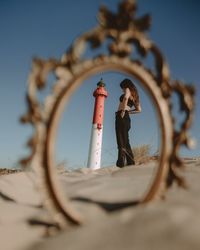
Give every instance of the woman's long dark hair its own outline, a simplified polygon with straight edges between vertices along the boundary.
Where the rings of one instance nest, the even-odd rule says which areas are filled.
[[[120,86],[123,90],[125,88],[129,88],[129,89],[131,93],[132,99],[133,97],[134,106],[137,108],[140,104],[139,96],[138,91],[136,87],[130,79],[125,78],[120,84]]]

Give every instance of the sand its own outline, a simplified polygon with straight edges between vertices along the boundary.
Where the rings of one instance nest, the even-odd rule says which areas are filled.
[[[85,223],[81,226],[68,228],[52,236],[47,237],[46,234],[48,226],[46,222],[51,223],[51,218],[47,211],[43,208],[40,194],[34,184],[34,176],[23,172],[0,176],[0,241],[2,250],[44,250],[48,249],[93,250],[107,249],[112,250],[132,249],[151,250],[170,249],[193,250],[200,249],[200,219],[199,215],[200,207],[200,201],[199,197],[200,187],[199,183],[200,175],[200,164],[199,160],[187,160],[187,166],[184,174],[187,178],[190,189],[186,190],[180,189],[175,185],[168,191],[165,201],[155,201],[147,205],[131,206],[132,200],[141,196],[145,191],[150,180],[155,167],[153,163],[121,169],[114,167],[110,167],[94,171],[88,169],[84,169],[73,171],[64,171],[59,173],[59,177],[65,193],[71,200],[72,206],[83,216]],[[123,203],[130,204],[129,206],[124,207]],[[33,224],[32,221],[43,222]],[[122,205],[116,207],[116,203]]]

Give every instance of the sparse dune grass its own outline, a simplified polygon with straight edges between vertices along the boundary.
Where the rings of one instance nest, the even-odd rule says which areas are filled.
[[[150,152],[150,145],[148,144],[143,144],[145,145],[140,145],[136,147],[133,147],[132,149],[135,160],[135,163],[138,165],[145,163],[151,159]]]

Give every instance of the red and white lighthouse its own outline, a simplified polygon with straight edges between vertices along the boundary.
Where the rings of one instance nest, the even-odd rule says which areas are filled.
[[[108,95],[108,94],[105,88],[105,84],[102,79],[97,84],[97,88],[94,92],[93,95],[95,98],[95,103],[93,117],[93,122],[91,136],[90,142],[90,146],[87,166],[92,169],[96,169],[100,168],[101,160],[102,137],[103,133],[103,128],[104,108],[104,103],[105,99]]]

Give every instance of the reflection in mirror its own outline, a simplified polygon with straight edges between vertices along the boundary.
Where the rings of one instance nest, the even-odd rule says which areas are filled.
[[[62,115],[58,129],[55,150],[55,159],[60,179],[67,197],[77,201],[98,202],[102,203],[104,202],[115,203],[128,202],[140,199],[144,194],[155,177],[155,173],[159,164],[158,160],[160,144],[160,130],[157,116],[155,108],[149,95],[138,80],[132,77],[116,72],[106,72],[96,75],[85,80],[70,98]],[[135,160],[135,165],[127,166],[122,169],[116,167],[118,153],[115,130],[115,114],[119,105],[119,99],[123,92],[120,87],[120,83],[124,78],[128,78],[132,80],[138,89],[142,111],[141,113],[130,115],[131,121],[131,128],[129,131],[129,139]],[[94,105],[95,100],[93,96],[93,93],[97,86],[97,84],[102,77],[109,95],[105,101],[101,161],[101,168],[95,171],[87,168],[88,157],[93,115]],[[101,174],[101,179],[95,178]]]

